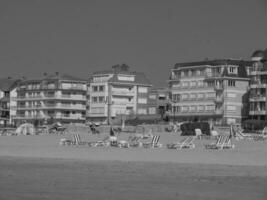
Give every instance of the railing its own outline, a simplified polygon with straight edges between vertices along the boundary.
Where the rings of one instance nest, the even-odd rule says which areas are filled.
[[[43,109],[47,109],[48,107],[48,109],[52,108],[57,109],[61,108],[64,109],[75,110],[75,109],[79,110],[83,109],[82,110],[86,109],[86,106],[84,105],[79,105],[63,104],[44,104],[40,106],[32,105],[18,105],[17,108],[19,110],[35,109],[39,109],[39,110]]]
[[[249,111],[249,115],[265,115],[266,114],[266,110],[258,110],[254,111]]]
[[[132,91],[126,91],[112,90],[112,94],[115,95],[131,96],[133,96],[135,94],[135,91],[131,90]]]
[[[253,102],[254,101],[264,101],[265,103],[266,99],[266,96],[264,95],[254,95],[256,96],[251,95],[249,98],[249,101]]]
[[[252,84],[248,87],[251,88],[267,88],[267,84],[265,83],[261,84]]]
[[[20,96],[15,99],[19,100],[23,100],[38,99],[67,99],[82,100],[86,100],[86,97],[85,96],[67,95],[40,95],[36,96]]]

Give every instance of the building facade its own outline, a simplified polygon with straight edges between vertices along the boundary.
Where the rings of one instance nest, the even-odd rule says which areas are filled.
[[[86,116],[86,95],[87,87],[86,85],[87,81],[69,75],[57,73],[51,75],[47,75],[46,72],[43,77],[28,80],[24,80],[20,82],[17,88],[17,113],[14,119],[18,125],[24,122],[28,122],[42,124],[48,122],[46,121],[69,123],[81,122],[85,122]]]
[[[169,97],[170,95],[169,88],[159,87],[151,87],[150,89],[149,87],[148,104],[148,114],[151,118],[152,117],[163,120],[163,119],[168,120],[169,104],[170,104]]]
[[[119,65],[113,66],[111,70],[101,71],[93,73],[89,80],[88,89],[87,118],[88,122],[95,122],[107,124],[114,123],[119,120],[128,116],[135,115],[148,115],[147,101],[148,103],[148,90],[151,86],[151,84],[143,73],[130,71],[129,66],[123,64]]]
[[[0,79],[0,126],[9,126],[14,124],[13,121],[13,119],[16,115],[16,109],[17,105],[16,103],[17,91],[16,93],[17,84],[18,84],[20,80],[10,78],[9,76],[8,78],[4,78]]]
[[[180,121],[209,121],[216,124],[223,124],[240,123],[243,119],[247,118],[248,114],[246,111],[248,108],[248,96],[247,91],[250,79],[248,72],[252,65],[252,62],[240,60],[225,59],[223,60],[210,60],[198,62],[182,63],[177,63],[171,72],[171,76],[169,80],[169,84],[171,95],[171,103],[172,109],[170,115],[172,119]]]
[[[266,121],[267,119],[267,106],[266,102],[267,98],[267,61],[266,63],[267,57],[267,50],[263,51],[259,50],[253,53],[252,57],[253,65],[251,71],[251,79],[249,89],[249,118],[252,119],[258,120],[262,120]]]

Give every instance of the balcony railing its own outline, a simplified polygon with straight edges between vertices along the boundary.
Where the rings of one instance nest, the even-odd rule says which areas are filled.
[[[125,91],[113,90],[112,93],[114,95],[129,96],[134,96],[135,92],[136,91],[130,90],[132,91]]]
[[[261,84],[250,84],[249,88],[267,88],[267,84],[265,83]]]
[[[17,108],[19,110],[35,110],[39,109],[37,110],[48,109],[58,109],[75,110],[85,110],[86,108],[86,106],[84,105],[79,105],[63,104],[45,104],[40,106],[32,105],[18,105]]]
[[[264,95],[254,95],[256,96],[251,95],[249,99],[249,101],[253,102],[262,101],[266,102],[266,96]]]
[[[249,115],[266,115],[266,110],[251,110],[253,111],[249,111]]]
[[[18,102],[19,100],[26,101],[24,100],[29,100],[34,99],[32,100],[42,99],[40,100],[45,99],[62,99],[79,100],[86,100],[86,96],[76,95],[39,95],[35,96],[18,96],[17,98]]]

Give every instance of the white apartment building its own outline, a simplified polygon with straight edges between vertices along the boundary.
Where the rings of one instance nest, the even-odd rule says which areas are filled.
[[[17,85],[19,82],[19,80],[8,77],[9,78],[4,78],[0,79],[0,126],[9,126],[14,124],[13,121],[13,120],[16,115],[17,102],[16,101],[17,93],[16,89]]]
[[[17,114],[14,118],[17,124],[25,122],[32,122],[37,121],[41,124],[49,120],[65,123],[85,122],[86,110],[86,101],[87,81],[65,74],[56,73],[51,75],[44,74],[44,76],[42,77],[28,80],[24,80],[20,82],[17,88]]]
[[[119,119],[123,116],[136,115],[146,115],[148,112],[147,104],[148,98],[148,89],[151,85],[143,73],[133,72],[129,71],[129,66],[124,64],[120,65],[113,66],[111,70],[95,72],[90,78],[88,86],[88,93],[87,116],[87,120],[90,122],[97,122],[109,124],[111,122]]]
[[[169,81],[171,94],[172,98],[171,102],[172,108],[171,116],[174,120],[183,121],[210,121],[217,124],[224,124],[239,123],[244,119],[248,117],[248,113],[246,111],[248,107],[248,96],[247,91],[250,79],[248,72],[252,65],[252,62],[248,61],[223,59],[225,60],[217,60],[183,63],[177,63],[172,70],[171,77]]]

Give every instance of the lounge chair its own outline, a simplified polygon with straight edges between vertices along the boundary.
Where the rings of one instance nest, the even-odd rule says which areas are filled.
[[[232,144],[231,137],[230,135],[220,135],[216,142],[217,143],[214,143],[206,145],[205,146],[206,149],[229,149],[234,148],[234,144]]]
[[[142,142],[142,146],[145,148],[155,148],[159,147],[158,148],[162,147],[162,144],[159,143],[160,137],[159,135],[154,135],[151,140],[150,142]]]
[[[92,142],[90,142],[87,144],[91,147],[94,147],[105,146],[105,147],[110,145],[110,143],[109,138],[111,137],[107,136],[101,140]]]
[[[138,147],[139,145],[139,140],[140,138],[136,136],[129,136],[128,140],[122,140],[118,141],[118,147],[123,148]]]
[[[217,138],[217,139],[215,143],[213,143],[205,145],[205,148],[208,149],[216,149],[223,144],[224,140],[225,140],[225,136],[221,135]]]
[[[189,137],[184,138],[180,141],[175,143],[167,144],[167,148],[170,149],[182,149],[187,148],[191,149],[195,148],[195,144],[193,142],[195,139],[195,137],[191,136],[187,136]]]
[[[81,138],[79,134],[75,134],[74,133],[73,138],[72,144],[75,145],[84,145],[88,143],[84,141],[81,141]]]

